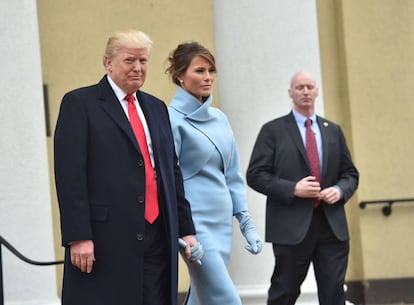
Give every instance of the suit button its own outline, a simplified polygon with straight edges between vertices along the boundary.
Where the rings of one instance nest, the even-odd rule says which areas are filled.
[[[137,236],[137,240],[142,241],[143,239],[143,234],[139,233],[140,234],[137,234],[136,238]]]
[[[138,199],[138,203],[143,204],[145,201],[145,197],[143,196],[139,196]]]
[[[144,161],[142,159],[138,161],[138,166],[141,167],[144,165]]]

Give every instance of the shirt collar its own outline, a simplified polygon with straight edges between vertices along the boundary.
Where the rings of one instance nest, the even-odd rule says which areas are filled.
[[[292,112],[295,119],[298,125],[303,126],[305,126],[305,123],[306,119],[310,118],[312,121],[313,122],[311,123],[316,122],[316,114],[314,113],[309,117],[307,117],[303,115],[294,109],[292,109]]]
[[[107,75],[107,78],[110,85],[113,90],[119,101],[123,101],[126,95],[126,93],[113,81],[109,75]],[[135,91],[133,94],[135,98],[135,100],[137,100]]]

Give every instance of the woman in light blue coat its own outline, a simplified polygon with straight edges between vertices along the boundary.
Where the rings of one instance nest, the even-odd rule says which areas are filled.
[[[246,187],[240,171],[238,151],[231,127],[225,114],[217,108],[212,107],[212,98],[211,91],[216,72],[214,57],[206,48],[195,42],[181,44],[169,55],[170,65],[166,70],[178,88],[169,106],[169,111],[176,149],[184,180],[185,195],[190,203],[198,240],[204,249],[202,264],[188,263],[191,289],[187,296],[186,305],[241,305],[240,298],[227,270],[227,266],[230,256],[232,241],[233,215],[238,219],[241,231],[248,243],[246,249],[255,255],[261,251],[263,243],[256,231],[248,211],[246,199]]]

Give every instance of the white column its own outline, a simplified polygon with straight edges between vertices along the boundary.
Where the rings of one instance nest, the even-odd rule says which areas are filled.
[[[217,82],[219,95],[218,99],[220,108],[227,114],[233,127],[240,151],[243,174],[245,173],[255,140],[261,126],[269,120],[288,113],[291,108],[291,102],[288,96],[291,75],[300,70],[306,70],[313,74],[321,88],[321,75],[316,6],[315,0],[263,0],[259,1],[243,0],[213,0],[213,10],[215,33],[215,47],[218,70]],[[233,279],[242,297],[243,304],[264,304],[274,265],[274,259],[271,244],[266,244],[263,252],[257,256],[253,256],[243,249],[245,242],[235,221],[235,235],[230,270]],[[248,188],[249,208],[259,232],[264,238],[265,206],[265,197]],[[297,304],[318,304],[316,286],[311,269],[302,287],[302,293]],[[317,101],[317,112],[323,116],[323,105],[322,88]]]
[[[25,256],[38,261],[55,261],[53,241],[50,191],[43,100],[39,42],[37,21],[36,0],[0,0],[0,57],[2,61],[0,72],[0,149],[1,153],[0,164],[0,234]],[[6,248],[2,246],[4,299],[5,305],[45,305],[60,304],[57,290],[55,266],[36,266],[25,263],[14,256]]]

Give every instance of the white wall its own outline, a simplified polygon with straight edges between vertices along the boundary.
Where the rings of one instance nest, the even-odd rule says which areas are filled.
[[[263,0],[259,1],[243,0],[214,0],[213,11],[215,31],[215,46],[218,71],[219,106],[229,116],[239,147],[243,173],[245,174],[253,145],[260,128],[265,122],[289,112],[292,106],[287,92],[291,76],[299,70],[306,70],[315,76],[320,88],[320,95],[317,101],[317,112],[323,116],[323,103],[316,5],[315,0]],[[266,244],[263,252],[257,256],[253,256],[243,249],[245,243],[235,222],[235,237],[230,268],[231,275],[243,298],[243,304],[264,304],[274,265],[273,251],[270,244]],[[248,188],[249,207],[259,232],[264,238],[265,197]],[[302,295],[298,304],[317,304],[316,288],[312,270],[302,287]]]
[[[36,1],[30,0],[0,0],[0,57],[2,61],[0,72],[0,187],[0,234],[19,250],[25,256],[38,261],[54,261],[50,192],[44,114],[39,43],[37,22]],[[60,304],[57,294],[55,266],[33,266],[21,261],[11,254],[6,248],[2,246],[4,299],[6,305],[18,304],[33,305]]]

